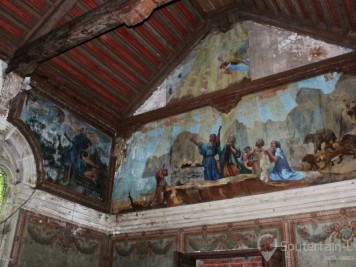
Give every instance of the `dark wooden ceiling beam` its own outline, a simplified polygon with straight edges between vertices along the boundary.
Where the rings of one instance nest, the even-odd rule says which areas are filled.
[[[264,90],[269,89],[317,76],[330,72],[343,71],[347,72],[356,68],[356,52],[352,52],[346,54],[307,65],[269,76],[251,81],[233,84],[226,88],[194,98],[181,100],[168,105],[164,107],[128,118],[124,119],[121,124],[118,125],[118,132],[124,134],[128,135],[142,126],[147,123],[155,121],[201,108],[212,105],[214,103],[231,99],[238,99],[244,96]]]
[[[144,20],[158,7],[173,0],[157,0],[149,1],[145,0],[141,1],[137,0],[132,1],[124,0],[114,0],[106,3],[95,9],[79,17],[31,42],[17,50],[14,57],[10,62],[6,71],[9,72],[13,71],[22,76],[28,76],[37,68],[38,64],[62,53],[72,48],[104,33],[117,27],[123,24],[130,26],[136,25]]]
[[[273,18],[266,15],[262,16],[257,15],[248,11],[237,10],[236,12],[238,16],[247,20],[252,20],[256,22],[256,23],[267,24],[302,34],[311,36],[311,37],[341,46],[348,47],[354,49],[356,48],[356,38],[345,35],[340,36],[340,33],[331,32],[326,30],[311,26],[307,25],[299,25],[295,20],[291,19]]]

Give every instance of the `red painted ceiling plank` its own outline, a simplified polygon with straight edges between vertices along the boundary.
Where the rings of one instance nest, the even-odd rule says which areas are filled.
[[[20,36],[21,32],[21,30],[17,27],[13,25],[8,24],[7,22],[1,19],[1,16],[0,19],[0,28],[2,28],[10,34],[15,37],[16,37]]]
[[[44,3],[38,0],[28,0],[29,3],[31,3],[31,5],[35,7],[37,10],[42,11],[44,9],[45,5]]]
[[[122,27],[120,27],[115,30],[123,37],[124,41],[125,40],[128,42],[138,50],[141,54],[149,59],[151,63],[152,63],[157,66],[160,65],[160,61],[154,56],[141,44],[124,28]]]
[[[337,14],[335,9],[334,0],[327,0],[328,8],[329,6],[329,11],[332,17],[334,25],[338,27],[340,27],[341,26],[340,21]]]
[[[192,25],[196,25],[198,22],[191,14],[187,8],[186,10],[186,8],[181,2],[177,2],[176,5],[176,6],[189,22]]]
[[[324,15],[321,7],[317,1],[313,0],[311,0],[312,4],[313,7],[320,21],[324,22]]]
[[[169,51],[153,36],[149,33],[149,31],[144,27],[146,26],[142,25],[138,27],[137,28],[137,29],[145,38],[147,40],[154,46],[154,48],[158,49],[159,52],[165,56],[167,56],[169,55]]]
[[[106,72],[101,69],[95,64],[83,55],[78,51],[74,49],[70,49],[72,50],[69,50],[69,55],[70,54],[80,61],[83,64],[91,71],[92,71],[100,76],[120,90],[124,95],[128,96],[132,96],[132,91],[127,88],[121,83],[114,79]]]
[[[110,94],[95,83],[89,80],[89,78],[85,75],[79,72],[74,70],[71,66],[67,65],[63,60],[58,57],[56,57],[51,59],[52,63],[53,62],[62,69],[70,74],[75,77],[82,82],[87,85],[93,90],[105,98],[110,102],[118,106],[118,107],[122,107],[126,104],[124,102]]]
[[[81,14],[78,9],[77,9],[74,7],[72,7],[69,12],[73,17],[79,17]]]
[[[180,22],[174,17],[172,13],[170,13],[168,9],[162,9],[161,11],[167,19],[173,23],[176,28],[180,31],[183,36],[187,35],[188,33],[188,32]]]
[[[142,82],[137,79],[134,75],[127,71],[110,57],[106,54],[100,49],[96,46],[90,42],[87,42],[85,45],[91,52],[107,62],[108,62],[109,65],[115,69],[121,74],[123,75],[132,82],[135,86],[139,87],[142,86]]]
[[[16,49],[13,44],[9,44],[6,40],[6,44],[5,41],[1,41],[3,42],[0,42],[0,53],[1,57],[6,56],[4,57],[8,56],[12,57],[15,52],[15,48]]]
[[[18,7],[12,3],[12,1],[5,0],[1,0],[0,3],[8,9],[20,19],[28,23],[30,23],[33,21],[32,17],[28,15],[25,11],[22,10]]]
[[[297,0],[297,3],[299,7],[302,12],[305,19],[309,19],[309,15],[308,11],[305,6],[304,3],[304,1],[302,0]]]
[[[92,9],[94,9],[98,6],[96,2],[92,0],[84,0],[83,2],[89,7]]]
[[[128,62],[131,64],[138,70],[147,77],[148,76],[152,73],[140,63],[137,59],[132,56],[114,40],[111,38],[106,34],[105,35],[101,35],[99,38],[105,43],[107,44],[114,49],[117,54],[121,56]]]
[[[67,23],[67,20],[64,18],[63,17],[60,21],[59,19],[58,26],[62,26]]]
[[[353,3],[349,0],[344,0],[344,5],[345,5],[348,16],[348,19],[350,24],[353,31],[356,31],[356,14],[354,6],[352,6],[356,4],[351,4]]]
[[[171,45],[175,46],[178,45],[178,41],[173,35],[173,34],[168,31],[167,31],[166,27],[161,24],[155,17],[151,17],[149,21],[165,38],[169,41]]]
[[[293,7],[292,5],[291,7],[291,3],[290,0],[284,0],[286,6],[289,12],[292,17],[295,17],[296,13]]]
[[[111,116],[115,116],[113,113],[108,110],[103,108],[103,106],[96,105],[98,104],[92,100],[94,99],[92,98],[88,98],[84,95],[80,94],[80,95],[76,93],[76,91],[71,89],[67,86],[61,83],[60,82],[59,80],[54,78],[55,77],[51,77],[51,81],[52,80],[57,83],[61,84],[61,87],[65,87],[63,88],[67,91],[69,91],[79,98],[79,102],[80,101],[84,104],[82,105],[89,104],[91,105],[89,106],[94,106],[94,107],[107,115]],[[46,76],[47,74],[42,67],[38,67],[36,71],[40,76],[41,74]],[[37,83],[41,83],[42,81],[46,81],[43,79],[39,79],[38,78]]]

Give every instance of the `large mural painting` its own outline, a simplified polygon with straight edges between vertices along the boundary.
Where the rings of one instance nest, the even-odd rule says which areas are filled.
[[[248,36],[246,26],[242,23],[238,23],[226,33],[218,32],[209,34],[207,37],[194,47],[192,51],[182,63],[165,79],[161,86],[166,87],[167,103],[181,98],[194,97],[221,89],[225,88],[232,83],[237,83],[250,78],[250,57]]]
[[[96,201],[103,201],[106,196],[107,199],[108,188],[110,184],[110,173],[109,169],[111,148],[112,144],[112,137],[78,118],[68,111],[32,92],[27,94],[23,101],[21,113],[19,118],[26,126],[30,131],[40,149],[40,153],[43,158],[44,172],[44,178],[39,183],[51,184],[66,190],[80,196],[88,197]]]
[[[356,91],[354,87],[356,83],[356,76],[339,73],[329,73],[323,75],[263,91],[243,97],[236,107],[229,114],[223,114],[213,108],[208,107],[147,124],[139,131],[135,132],[127,142],[126,155],[126,163],[122,164],[116,175],[113,195],[115,211],[124,211],[196,203],[269,192],[338,181],[356,177]]]

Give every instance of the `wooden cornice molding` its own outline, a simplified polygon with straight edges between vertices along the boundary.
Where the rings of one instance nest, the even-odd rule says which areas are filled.
[[[239,94],[235,94],[233,95],[225,95],[211,98],[210,102],[210,106],[222,113],[228,114],[232,109],[236,107],[238,103],[241,99],[241,97]]]
[[[118,133],[128,136],[133,132],[138,129],[137,125],[143,125],[148,123],[201,108],[209,106],[217,107],[220,112],[229,112],[231,108],[241,97],[267,89],[271,89],[275,87],[321,75],[329,72],[342,71],[347,72],[356,68],[356,52],[349,53],[293,69],[276,74],[251,81],[245,80],[239,83],[233,84],[226,88],[194,98],[179,100],[162,108],[154,110],[125,119],[118,125],[117,129]],[[231,106],[224,108],[224,104]]]
[[[17,50],[14,57],[10,62],[6,71],[9,72],[13,71],[22,76],[27,76],[33,73],[40,63],[56,56],[72,48],[119,26],[124,24],[131,26],[141,23],[157,8],[162,5],[172,1],[173,0],[136,0],[132,1],[122,0],[113,0],[106,3],[82,16],[79,17],[31,42]]]

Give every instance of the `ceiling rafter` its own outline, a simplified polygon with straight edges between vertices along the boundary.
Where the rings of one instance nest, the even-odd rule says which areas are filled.
[[[54,57],[72,48],[104,33],[117,27],[123,24],[130,25],[134,25],[140,23],[150,15],[154,9],[173,0],[159,0],[151,1],[147,0],[141,1],[135,0],[133,1],[113,0],[81,16],[50,32],[17,50],[14,57],[10,62],[8,67],[7,72],[14,71],[23,76],[31,74],[37,67],[39,63]],[[141,5],[149,5],[144,7]]]
[[[33,77],[34,85],[36,86],[36,90],[49,99],[55,103],[65,107],[69,101],[73,101],[74,98],[78,104],[74,106],[70,106],[70,109],[74,111],[78,114],[85,115],[85,117],[91,121],[96,123],[100,122],[100,124],[105,125],[114,130],[117,124],[121,119],[116,111],[112,110],[110,111],[104,108],[108,106],[99,101],[100,105],[92,102],[94,98],[85,97],[74,94],[72,88],[70,89],[61,86],[50,81],[44,79],[36,73]]]
[[[39,22],[33,27],[31,29],[26,35],[22,41],[21,43],[24,44],[31,40],[34,40],[45,34],[46,34],[55,27],[60,20],[68,11],[74,4],[75,2],[71,0],[57,0],[54,4],[50,6],[46,12],[41,18]]]
[[[34,86],[35,88],[37,84],[41,84],[41,80],[52,86],[48,87],[42,86],[40,91],[48,91],[48,94],[55,96],[63,91],[63,95],[70,96],[74,99],[78,99],[82,98],[91,102],[95,103],[95,106],[100,107],[110,113],[113,113],[116,118],[121,119],[123,118],[119,107],[110,105],[110,102],[104,98],[100,97],[98,94],[91,90],[83,90],[83,85],[78,83],[74,80],[66,76],[58,76],[61,78],[56,78],[56,76],[52,76],[50,80],[43,71],[43,69],[49,70],[54,73],[59,72],[59,68],[52,64],[46,63],[39,68],[32,76],[35,83]],[[80,107],[80,103],[75,102],[77,106],[77,103]],[[70,88],[66,86],[70,83]],[[60,99],[60,96],[57,98]]]

